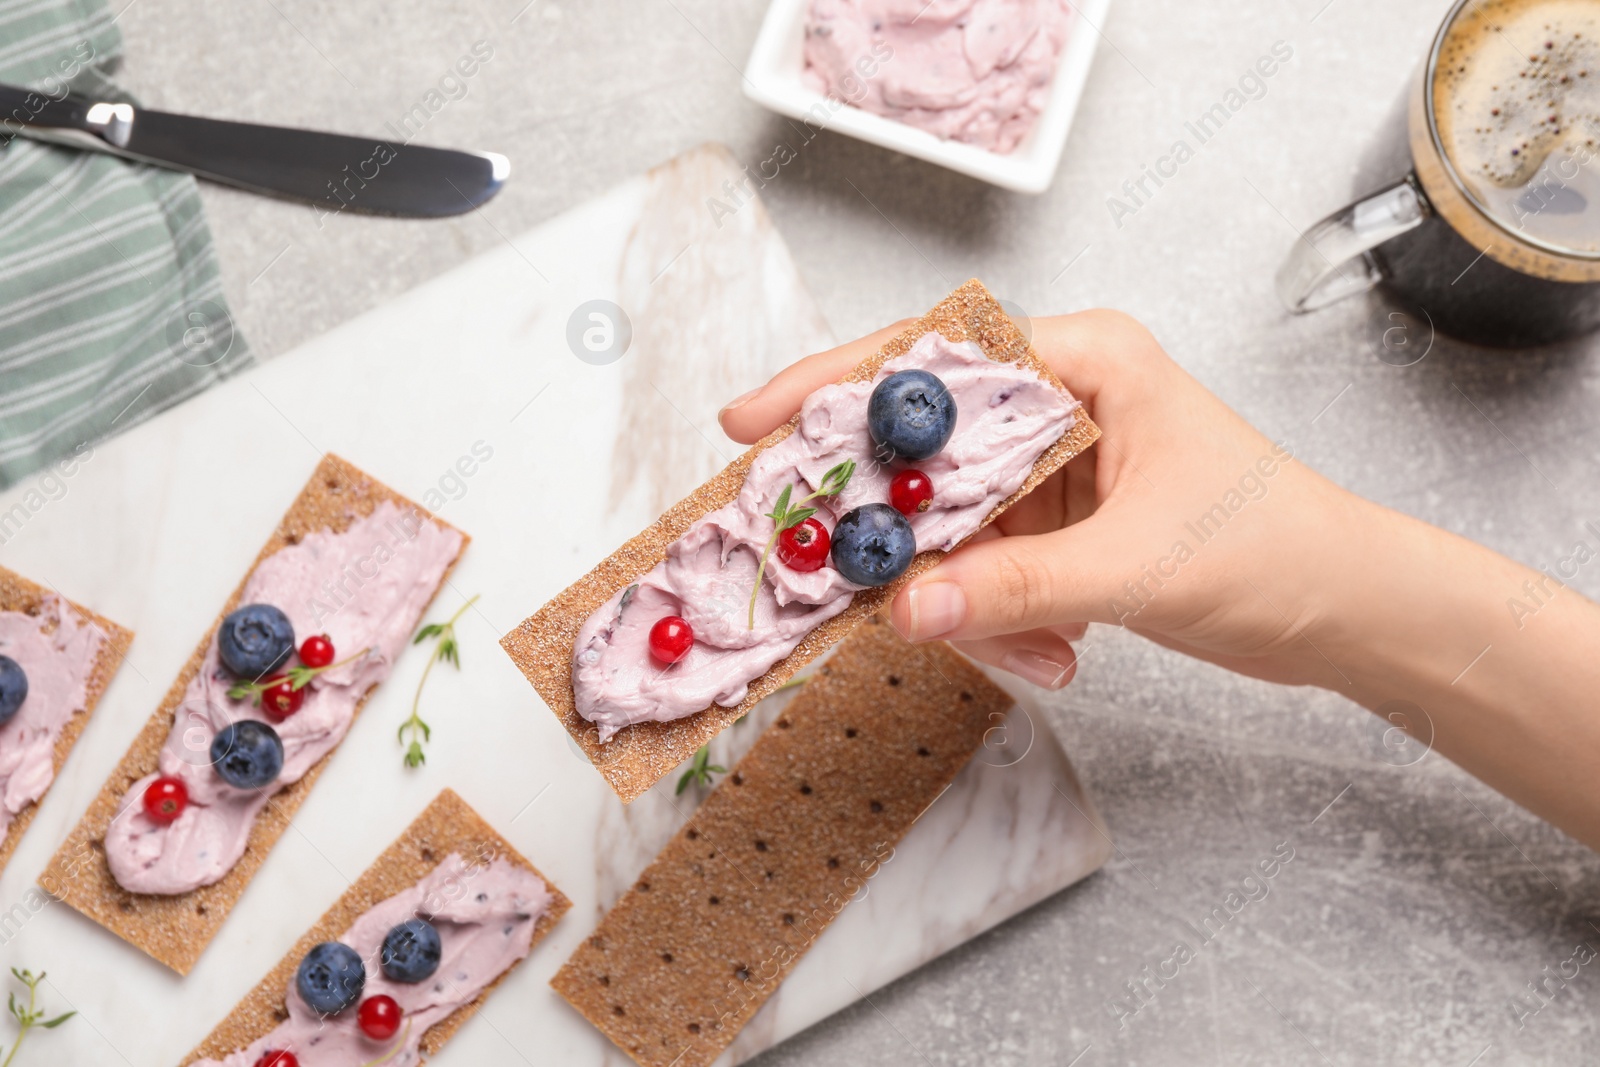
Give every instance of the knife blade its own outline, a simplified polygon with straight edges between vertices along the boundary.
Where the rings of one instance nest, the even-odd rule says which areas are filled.
[[[444,217],[468,212],[494,196],[509,175],[510,161],[498,154],[432,148],[379,137],[363,137],[174,114],[111,101],[99,101],[71,95],[55,96],[14,86],[0,85],[0,145],[17,135],[104,152],[181,171],[254,192],[306,201],[319,209],[319,216],[345,211],[413,217]]]

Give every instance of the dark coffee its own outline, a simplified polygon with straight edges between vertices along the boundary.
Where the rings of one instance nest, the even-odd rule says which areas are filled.
[[[1600,3],[1590,0],[1481,0],[1463,10],[1446,32],[1440,46],[1433,79],[1434,118],[1441,144],[1465,190],[1496,222],[1530,239],[1567,252],[1600,254]]]
[[[1600,328],[1600,0],[1460,0],[1446,19],[1406,99],[1365,160],[1362,188],[1377,191],[1311,227],[1278,274],[1279,294],[1293,311],[1311,310],[1376,284],[1426,316],[1436,329],[1460,340],[1518,348],[1550,342]]]

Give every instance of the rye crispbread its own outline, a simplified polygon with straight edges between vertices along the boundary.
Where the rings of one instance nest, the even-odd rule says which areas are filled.
[[[667,723],[638,723],[625,728],[602,745],[597,727],[576,713],[571,678],[573,648],[580,628],[594,611],[665,558],[667,548],[697,520],[736,499],[755,455],[788,436],[798,423],[797,415],[751,448],[504,637],[500,642],[577,744],[625,803],[630,802],[866,619],[879,611],[911,580],[936,565],[946,553],[936,550],[920,552],[900,578],[885,586],[856,593],[849,608],[812,631],[792,653],[750,684],[746,699],[732,709],[714,705],[701,712]],[[976,341],[992,360],[1024,364],[1057,388],[1067,391],[980,282],[973,279],[954,291],[925,316],[866,359],[840,381],[869,381],[887,360],[905,354],[922,335],[935,330],[951,341]],[[1040,455],[1023,486],[986,516],[985,525],[1097,439],[1100,431],[1079,407],[1073,427]]]
[[[544,882],[552,898],[549,909],[536,921],[532,942],[535,947],[571,906],[569,899],[456,794],[445,788],[267,974],[181,1063],[185,1065],[202,1058],[221,1058],[266,1035],[286,1018],[285,994],[305,953],[317,943],[337,939],[368,909],[417,883],[454,851],[470,863],[499,857],[531,871]],[[513,964],[473,999],[428,1029],[420,1042],[424,1058],[434,1055],[518,964]]]
[[[819,934],[892,855],[894,846],[976,752],[1014,701],[945,643],[911,646],[875,616],[844,641],[559,971],[551,985],[641,1067],[704,1067],[715,1060],[772,993]]]
[[[133,632],[5,568],[0,566],[0,610],[38,615],[48,597],[57,596],[69,610],[98,630],[103,638],[87,680],[84,709],[70,716],[63,727],[54,747],[52,784],[126,654]],[[48,786],[46,792],[15,815],[0,846],[0,871],[4,870],[48,791]]]
[[[291,820],[334,751],[330,751],[298,781],[276,795],[257,817],[246,849],[235,866],[220,881],[183,894],[168,896],[129,893],[116,882],[105,859],[103,839],[124,794],[135,781],[158,770],[158,758],[188,685],[200,667],[218,626],[237,605],[248,577],[246,573],[168,691],[94,801],[38,879],[45,890],[179,973],[187,974],[229,914],[232,907]],[[332,453],[324,457],[261,551],[250,571],[272,553],[312,532],[329,529],[339,533],[387,500],[441,526],[450,526]],[[357,716],[371,694],[370,689],[354,708]],[[462,532],[462,551],[470,539]]]

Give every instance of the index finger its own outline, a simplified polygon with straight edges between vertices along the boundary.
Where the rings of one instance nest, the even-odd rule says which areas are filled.
[[[821,386],[837,381],[909,325],[912,320],[903,321],[833,349],[805,357],[781,371],[764,386],[732,402],[719,413],[719,423],[731,439],[745,444],[754,443],[788,420],[800,407],[807,396]]]
[[[840,378],[915,321],[907,319],[846,344],[801,359],[775,376],[768,384],[732,402],[718,414],[723,429],[734,440],[748,444],[759,440],[791,417],[811,392]],[[1105,361],[1099,357],[1114,356],[1148,336],[1136,323],[1117,312],[1091,310],[1067,315],[1029,320],[1037,353],[1075,397],[1091,407],[1101,387]]]

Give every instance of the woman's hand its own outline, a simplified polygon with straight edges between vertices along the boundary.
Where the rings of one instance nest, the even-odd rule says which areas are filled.
[[[1141,325],[1118,312],[1094,311],[1032,321],[1034,347],[1102,429],[1099,443],[1039,486],[973,540],[901,592],[892,605],[891,620],[910,640],[953,639],[969,654],[1052,688],[1070,681],[1077,660],[1072,645],[1092,622],[1124,625],[1168,646],[1247,674],[1280,682],[1339,685],[1338,671],[1317,649],[1335,608],[1326,592],[1335,576],[1361,564],[1364,531],[1379,511],[1294,461],[1288,449],[1263,437],[1179,367]],[[902,324],[800,362],[722,411],[722,427],[737,441],[754,442],[791,416],[809,392],[839,377],[900,330]]]
[[[1600,777],[1593,773],[1600,732],[1600,608],[1555,580],[1461,538],[1355,497],[1291,459],[1183,371],[1139,324],[1115,312],[1095,311],[1032,321],[1034,346],[1104,431],[1100,441],[898,595],[890,611],[895,626],[913,640],[949,638],[970,654],[1045,686],[1065,685],[1077,664],[1073,647],[1089,621],[1123,625],[1164,645],[1260,679],[1330,688],[1382,714],[1421,742],[1590,845],[1600,849]],[[904,324],[802,361],[723,410],[722,425],[733,438],[752,443],[790,417],[811,390],[839,377],[901,329]]]

